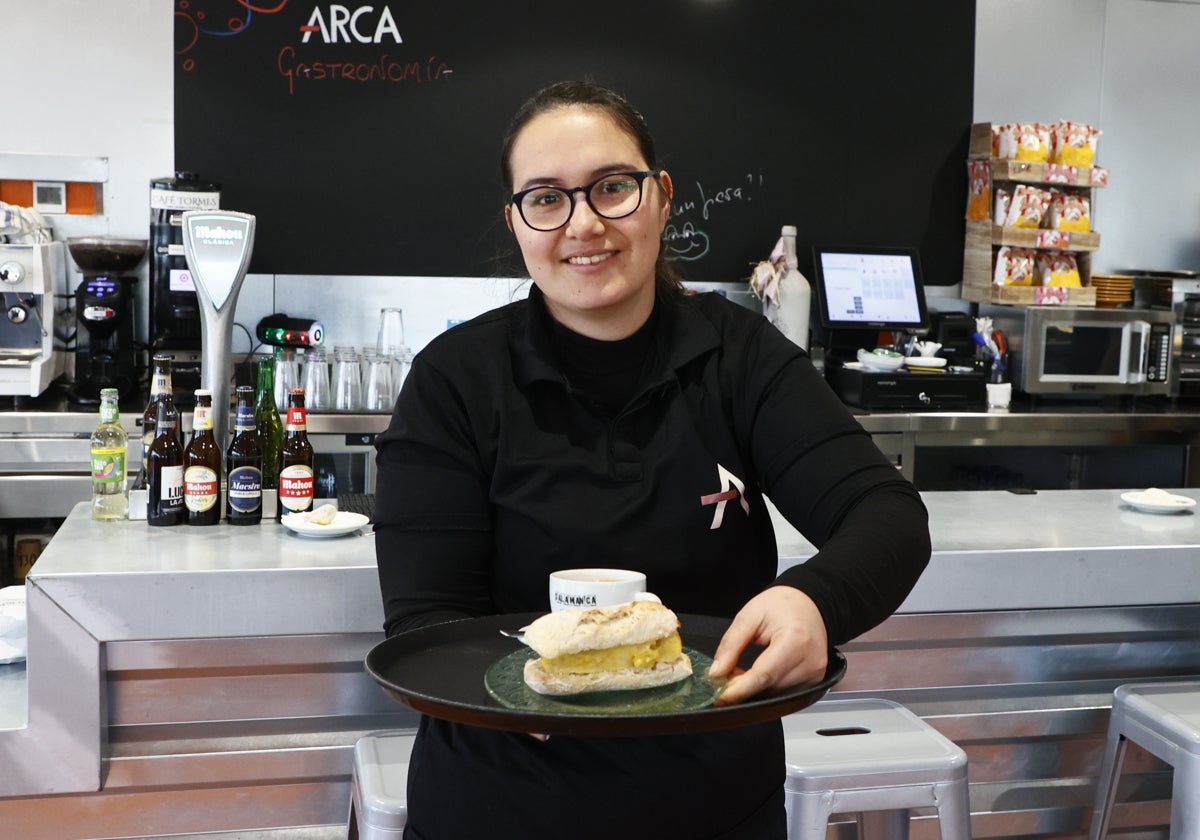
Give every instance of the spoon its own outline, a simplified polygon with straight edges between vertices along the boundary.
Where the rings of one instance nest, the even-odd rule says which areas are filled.
[[[514,639],[523,644],[529,645],[528,644],[524,637],[524,633],[528,628],[527,626],[521,628],[517,631],[509,631],[502,629],[499,630],[500,634],[506,637]]]

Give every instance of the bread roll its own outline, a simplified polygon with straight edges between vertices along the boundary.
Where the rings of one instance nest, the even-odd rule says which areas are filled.
[[[672,684],[688,677],[693,673],[690,657],[682,653],[679,658],[669,663],[658,662],[651,668],[625,668],[613,671],[577,674],[551,674],[542,667],[540,659],[529,659],[524,668],[524,681],[531,689],[543,695],[568,695],[602,691],[629,690],[643,689]]]
[[[543,657],[552,658],[588,650],[596,650],[627,644],[637,644],[665,637],[678,630],[680,624],[675,614],[663,605],[648,601],[637,601],[615,606],[566,610],[550,613],[535,620],[524,632],[525,642]]]
[[[691,660],[682,651],[677,615],[660,604],[647,601],[639,601],[612,607],[566,610],[545,615],[533,622],[524,632],[524,640],[541,657],[526,661],[523,673],[525,683],[534,691],[547,695],[566,695],[602,691],[646,689],[678,682],[692,674]]]

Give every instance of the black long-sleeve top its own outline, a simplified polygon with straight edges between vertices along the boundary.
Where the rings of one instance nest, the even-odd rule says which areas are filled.
[[[535,287],[528,298],[453,328],[430,343],[415,359],[387,431],[378,440],[375,540],[388,634],[447,619],[548,609],[548,573],[561,568],[611,567],[643,570],[651,590],[676,612],[732,617],[749,598],[774,582],[794,586],[809,594],[820,610],[833,645],[851,639],[889,616],[909,592],[929,558],[928,516],[916,491],[877,450],[800,350],[757,314],[708,293],[658,302],[651,323],[631,339],[588,347],[565,346]],[[593,755],[602,739],[553,739],[549,742],[424,720],[409,786],[426,779],[410,792],[410,836],[468,836],[463,814],[437,814],[432,806],[438,775],[495,787],[512,812],[514,795],[540,793],[543,783],[572,802],[562,769],[584,760],[595,777],[609,778],[614,767],[657,767],[692,797],[707,790],[728,805],[728,826],[736,826],[783,781],[778,726],[678,739],[623,739]],[[779,557],[763,494],[820,552],[776,577]],[[693,753],[717,749],[736,786],[701,780]],[[545,769],[531,789],[517,785],[505,768],[514,755]],[[689,833],[676,824],[664,836],[716,837],[721,832]],[[623,824],[616,818],[598,823],[596,837]]]

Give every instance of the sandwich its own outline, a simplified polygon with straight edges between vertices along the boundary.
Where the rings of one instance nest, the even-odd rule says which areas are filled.
[[[534,691],[544,695],[567,695],[603,691],[644,689],[679,682],[692,674],[692,663],[682,648],[677,615],[661,604],[648,601],[636,601],[609,607],[574,609],[550,613],[535,620],[524,632],[524,640],[539,656],[524,663],[524,681]]]

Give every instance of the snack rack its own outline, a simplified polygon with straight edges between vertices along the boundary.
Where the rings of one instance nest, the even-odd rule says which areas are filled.
[[[1091,286],[1091,256],[1100,246],[1100,235],[1095,232],[1076,232],[1008,227],[995,224],[990,216],[996,185],[1012,187],[1021,183],[1043,185],[1073,191],[1090,191],[1107,185],[1108,170],[1101,167],[1080,167],[992,158],[992,123],[975,123],[971,128],[968,157],[972,161],[987,161],[990,168],[987,193],[988,219],[966,219],[963,281],[960,296],[967,301],[998,304],[1096,306],[1096,291]],[[1082,286],[999,286],[994,284],[993,277],[997,250],[1006,245],[1033,249],[1070,252],[1076,256]]]

